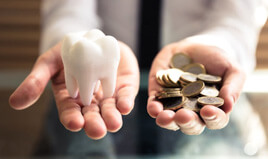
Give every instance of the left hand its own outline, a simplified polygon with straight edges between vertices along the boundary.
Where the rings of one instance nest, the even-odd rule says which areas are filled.
[[[148,90],[149,96],[147,106],[147,110],[149,114],[152,118],[156,118],[156,123],[161,127],[168,129],[175,130],[180,129],[183,133],[191,135],[197,135],[202,133],[205,127],[212,129],[221,129],[227,125],[229,120],[229,115],[231,111],[234,104],[238,98],[241,92],[245,79],[245,73],[241,70],[236,62],[226,57],[224,51],[216,47],[203,45],[194,43],[185,40],[179,42],[170,44],[162,49],[155,58],[150,71],[149,80],[149,86]],[[182,52],[188,54],[192,58],[194,62],[200,63],[204,65],[208,73],[222,77],[223,81],[219,96],[223,98],[225,103],[221,108],[219,108],[209,105],[204,106],[200,112],[201,119],[195,112],[185,109],[181,109],[175,112],[170,110],[164,110],[163,105],[159,102],[155,100],[155,96],[156,92],[160,90],[161,86],[157,82],[155,76],[157,71],[163,69],[168,69],[171,57],[178,52]]]

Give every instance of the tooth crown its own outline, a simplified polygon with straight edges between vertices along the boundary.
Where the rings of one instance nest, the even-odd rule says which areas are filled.
[[[119,64],[120,58],[120,52],[119,45],[117,41],[114,37],[110,36],[105,36],[105,34],[99,30],[96,29],[88,31],[67,34],[64,39],[62,45],[61,53],[64,66],[65,77],[65,81],[67,89],[71,97],[76,98],[79,90],[81,100],[83,105],[90,105],[93,93],[94,88],[97,87],[97,81],[100,80],[102,85],[103,90],[104,98],[112,96],[114,92],[116,83],[117,69]]]

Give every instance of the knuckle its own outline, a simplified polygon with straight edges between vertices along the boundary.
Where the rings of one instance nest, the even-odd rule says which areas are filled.
[[[30,86],[24,88],[27,89],[24,91],[28,92],[24,94],[25,96],[25,98],[29,99],[27,100],[32,100],[36,98],[41,94],[44,89],[44,86],[42,84],[42,80],[35,76],[29,76],[28,79],[29,77],[28,81],[29,81],[28,85]]]

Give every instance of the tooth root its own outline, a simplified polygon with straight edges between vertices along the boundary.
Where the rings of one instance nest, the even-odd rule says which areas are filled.
[[[89,78],[82,77],[81,79],[81,76],[78,80],[77,78],[79,90],[80,95],[80,99],[83,105],[85,106],[89,106],[91,103],[92,98],[94,89],[96,84],[96,80],[93,80]]]
[[[95,86],[94,93],[98,92],[100,85],[100,80],[98,80]]]
[[[73,98],[76,98],[78,94],[78,88],[76,79],[70,74],[66,72],[65,75],[65,80],[66,86],[70,96]]]
[[[116,84],[116,76],[108,76],[108,77],[101,79],[101,81],[103,92],[103,96],[104,98],[111,97],[113,96]]]

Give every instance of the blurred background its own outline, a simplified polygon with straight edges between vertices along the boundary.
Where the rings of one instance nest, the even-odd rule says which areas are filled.
[[[18,111],[11,109],[8,103],[8,99],[10,95],[19,84],[26,77],[38,56],[39,49],[40,25],[40,15],[39,11],[40,7],[40,0],[0,0],[0,106],[0,157],[25,156],[29,156],[34,150],[36,146],[35,143],[39,139],[39,135],[42,131],[42,124],[47,110],[47,106],[51,97],[51,93],[48,87],[36,104],[26,110]],[[257,50],[257,65],[256,70],[249,79],[245,87],[245,91],[256,111],[260,113],[263,124],[265,125],[266,133],[268,136],[268,116],[266,115],[268,112],[268,90],[267,86],[268,76],[268,24],[267,22],[261,33]],[[257,83],[261,85],[256,85]]]

